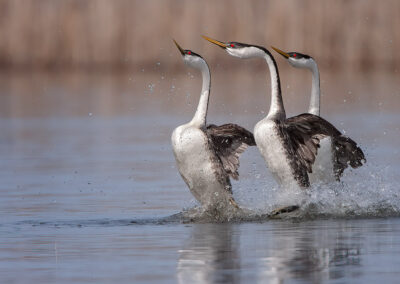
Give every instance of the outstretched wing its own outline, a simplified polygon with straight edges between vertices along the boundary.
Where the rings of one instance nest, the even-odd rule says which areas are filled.
[[[220,126],[212,125],[208,125],[206,131],[209,138],[211,144],[215,152],[221,161],[223,165],[224,169],[228,175],[237,180],[239,176],[238,170],[239,166],[239,155],[245,151],[248,146],[256,146],[253,134],[249,131],[235,124],[225,124]]]
[[[350,165],[353,168],[357,168],[363,165],[366,161],[363,151],[358,147],[356,142],[346,136],[341,135],[332,139],[332,146],[334,166],[334,173],[337,180],[339,180],[342,175],[344,170]]]
[[[310,173],[312,172],[312,166],[315,160],[319,146],[320,139],[328,136],[332,138],[332,145],[334,169],[336,178],[339,179],[345,168],[350,165],[354,168],[362,165],[365,158],[362,151],[353,140],[343,135],[330,123],[321,117],[311,114],[306,113],[287,119],[284,124],[284,128],[288,134],[288,138],[291,149],[296,158],[296,167],[303,177],[305,172]],[[305,184],[309,183],[307,174],[307,178]]]

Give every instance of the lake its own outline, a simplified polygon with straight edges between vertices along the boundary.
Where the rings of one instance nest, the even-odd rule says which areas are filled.
[[[398,184],[400,165],[400,112],[400,87],[396,76],[364,75],[350,79],[334,75],[323,78],[322,115],[360,144],[368,161],[361,169],[346,170],[342,182],[327,185],[317,184],[308,189],[308,200],[301,218],[277,220],[250,220],[219,224],[204,222],[183,222],[176,214],[197,205],[177,171],[170,143],[171,132],[177,126],[190,120],[198,100],[199,74],[180,74],[170,78],[166,70],[151,73],[110,75],[62,74],[2,74],[0,81],[0,217],[0,277],[2,283],[303,283],[396,283],[400,276],[400,192]],[[252,130],[255,123],[265,115],[268,104],[265,77],[240,79],[237,74],[216,73],[208,121],[217,124],[233,122]],[[252,147],[241,156],[240,181],[233,181],[234,197],[241,206],[259,212],[268,212],[280,204],[295,197],[285,195],[270,175],[257,149]],[[301,75],[284,81],[285,101],[290,114],[302,113],[307,105],[307,87],[300,87],[305,77]],[[239,78],[235,85],[224,88],[232,77]]]

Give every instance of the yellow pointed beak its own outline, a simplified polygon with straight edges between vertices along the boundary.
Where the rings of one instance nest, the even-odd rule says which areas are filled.
[[[288,58],[291,56],[287,53],[286,53],[283,51],[279,49],[272,46],[270,47],[276,51],[276,52],[280,54],[286,58]]]
[[[177,47],[182,55],[184,55],[185,54],[184,49],[180,47],[178,43],[173,39],[174,42]]]
[[[228,45],[224,43],[210,38],[206,36],[202,35],[202,37],[208,41],[217,45],[223,48],[226,48],[227,46]]]

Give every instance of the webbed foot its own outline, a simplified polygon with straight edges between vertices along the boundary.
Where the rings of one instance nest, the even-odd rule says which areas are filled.
[[[301,207],[297,205],[290,205],[292,206],[287,206],[278,208],[272,211],[269,215],[271,217],[277,217],[285,213],[288,213],[293,212],[299,209]]]

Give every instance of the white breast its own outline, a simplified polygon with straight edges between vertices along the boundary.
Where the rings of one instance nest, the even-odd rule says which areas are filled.
[[[326,137],[320,141],[320,148],[318,149],[318,153],[315,161],[312,168],[312,172],[309,176],[310,183],[320,182],[327,183],[335,181],[332,152],[332,141],[330,137]]]
[[[172,144],[179,171],[182,177],[188,186],[191,192],[198,201],[204,206],[209,206],[229,199],[230,195],[221,183],[217,175],[215,158],[211,155],[215,155],[210,150],[207,137],[203,131],[196,127],[188,125],[182,125],[174,130],[172,137]]]
[[[286,188],[298,188],[299,186],[297,182],[294,177],[284,146],[283,141],[278,131],[278,125],[273,121],[265,119],[256,124],[254,131],[255,140],[258,148],[263,156],[268,168],[278,183],[282,185]]]

